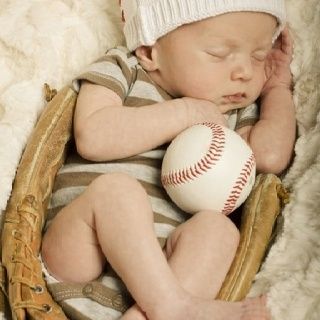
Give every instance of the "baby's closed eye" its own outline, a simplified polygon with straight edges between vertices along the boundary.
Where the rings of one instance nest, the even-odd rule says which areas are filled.
[[[257,50],[259,51],[254,51],[251,56],[253,56],[251,57],[258,61],[262,61],[261,62],[265,61],[269,53],[269,51],[261,50]]]
[[[222,59],[226,57],[230,54],[230,50],[229,50],[226,48],[211,48],[213,49],[206,50],[206,53],[213,57]]]

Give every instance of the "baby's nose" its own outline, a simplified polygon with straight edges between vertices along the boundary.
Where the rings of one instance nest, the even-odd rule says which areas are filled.
[[[234,65],[231,74],[231,79],[234,80],[240,80],[247,81],[252,79],[253,73],[253,69],[251,59],[250,57],[243,57],[237,61]]]

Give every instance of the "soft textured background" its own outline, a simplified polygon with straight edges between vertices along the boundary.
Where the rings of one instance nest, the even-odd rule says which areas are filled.
[[[11,186],[22,151],[39,114],[45,106],[42,83],[46,82],[58,89],[64,85],[86,65],[98,57],[108,48],[122,41],[120,26],[114,23],[120,19],[116,0],[0,0],[0,211],[4,210],[11,191]],[[292,69],[295,80],[295,98],[299,131],[299,136],[296,146],[296,158],[283,182],[292,190],[291,202],[285,208],[278,227],[277,237],[251,291],[251,295],[268,292],[270,305],[275,320],[320,320],[320,112],[320,4],[319,0],[287,0],[288,15],[295,41],[295,53]]]
[[[0,211],[4,209],[11,190],[11,185],[22,150],[40,112],[45,106],[43,88],[45,82],[58,89],[69,82],[85,66],[101,55],[108,47],[112,47],[122,39],[119,23],[119,12],[116,0],[0,0]]]

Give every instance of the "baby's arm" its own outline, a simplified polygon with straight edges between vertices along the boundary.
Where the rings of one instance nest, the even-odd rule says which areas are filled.
[[[278,174],[287,167],[291,159],[294,145],[296,132],[295,109],[291,89],[292,76],[290,70],[290,65],[292,57],[292,40],[287,29],[285,29],[272,52],[270,56],[270,62],[273,64],[271,74],[268,78],[261,95],[261,107],[259,120],[253,127],[240,129],[239,132],[248,142],[254,151],[257,163],[257,170],[260,172],[266,172]]]
[[[74,119],[74,125],[75,139],[78,151],[84,158],[96,161],[100,161],[118,159],[134,155],[154,148],[162,144],[170,141],[179,133],[188,127],[196,123],[207,121],[211,121],[225,125],[225,119],[216,105],[208,101],[189,98],[176,99],[136,108],[123,106],[121,100],[118,95],[109,89],[99,85],[95,85],[88,82],[83,82],[78,97]]]

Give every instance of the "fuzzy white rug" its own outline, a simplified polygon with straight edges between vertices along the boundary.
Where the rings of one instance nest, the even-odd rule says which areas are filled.
[[[81,69],[103,53],[105,49],[123,41],[119,26],[114,22],[119,20],[118,0],[27,0],[1,0],[0,11],[0,212],[5,209],[18,163],[25,144],[39,114],[44,107],[43,86],[45,82],[58,89],[69,82]],[[295,55],[292,68],[295,79],[295,98],[299,131],[299,138],[296,145],[296,158],[284,180],[286,185],[292,189],[292,198],[290,204],[284,209],[282,222],[278,229],[278,235],[251,291],[251,296],[263,292],[268,292],[270,305],[275,320],[320,320],[320,79],[320,41],[319,37],[320,23],[320,0],[287,0],[289,21],[295,38]]]
[[[106,49],[113,46],[122,40],[122,36],[119,20],[118,0],[30,0],[26,1],[16,0],[0,0],[0,7],[0,212],[5,208],[9,196],[17,165],[28,137],[41,111],[45,105],[43,90],[43,85],[46,81],[53,87],[58,89],[69,82],[85,66],[103,54]]]
[[[320,320],[320,314],[320,58],[320,2],[316,0],[303,1],[287,0],[288,13],[289,21],[293,31],[295,40],[295,54],[292,69],[295,80],[295,101],[297,108],[297,115],[299,134],[295,149],[296,156],[292,165],[284,180],[284,184],[291,189],[291,201],[284,209],[282,219],[279,224],[276,241],[272,247],[251,291],[251,295],[256,295],[263,292],[268,292],[270,306],[275,320]]]

